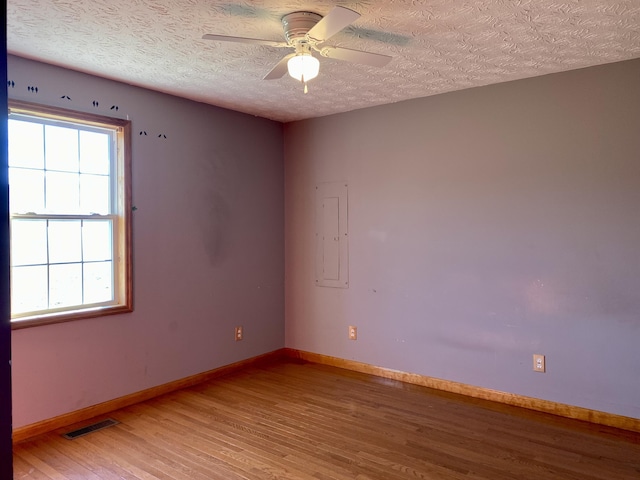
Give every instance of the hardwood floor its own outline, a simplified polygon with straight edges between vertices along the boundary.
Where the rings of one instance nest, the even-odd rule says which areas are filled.
[[[443,479],[538,479],[623,480],[640,479],[640,435],[493,403],[471,399],[333,367],[288,360],[258,366],[111,413],[121,424],[69,441],[59,435],[81,425],[40,436],[14,446],[14,479],[187,479],[202,480],[221,479],[356,480]]]

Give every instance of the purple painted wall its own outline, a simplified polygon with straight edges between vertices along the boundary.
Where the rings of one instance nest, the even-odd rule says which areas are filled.
[[[16,86],[9,89],[9,97],[132,119],[133,128],[133,203],[137,208],[133,216],[135,312],[128,314],[13,331],[13,377],[14,427],[18,427],[280,348],[284,345],[283,280],[283,139],[282,124],[10,56],[7,74]],[[235,325],[244,325],[244,341],[234,342]],[[27,86],[38,86],[38,94],[27,91]]]
[[[285,307],[286,346],[449,380],[640,418],[640,73],[639,60],[473,89],[285,125]],[[314,185],[341,180],[349,183],[349,290],[314,287]],[[532,372],[533,353],[546,354],[547,374]],[[347,340],[347,325],[358,326],[358,341]]]

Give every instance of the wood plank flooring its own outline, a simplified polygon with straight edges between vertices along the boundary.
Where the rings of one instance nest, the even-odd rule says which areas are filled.
[[[14,446],[14,479],[74,480],[149,479],[343,480],[460,479],[527,479],[640,480],[640,435],[432,390],[341,369],[299,361],[285,360],[258,366],[111,413],[121,424],[69,441],[59,435],[87,423],[40,436]]]

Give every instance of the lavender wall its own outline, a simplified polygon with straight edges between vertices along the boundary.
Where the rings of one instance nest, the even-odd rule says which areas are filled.
[[[14,427],[18,427],[280,348],[284,345],[283,280],[283,141],[282,124],[9,56],[8,76],[16,85],[9,89],[9,97],[121,117],[130,117],[133,127],[133,203],[137,208],[133,217],[135,312],[129,314],[13,331],[13,377]],[[233,330],[235,325],[244,325],[244,341],[235,342]],[[38,93],[28,92],[27,86],[38,86]]]
[[[638,60],[458,92],[285,125],[285,309],[287,346],[449,380],[640,418],[640,102],[640,62]],[[314,185],[334,181],[349,182],[349,290],[314,287]],[[547,355],[547,374],[532,372],[533,353]],[[347,325],[358,326],[358,341],[347,340]]]

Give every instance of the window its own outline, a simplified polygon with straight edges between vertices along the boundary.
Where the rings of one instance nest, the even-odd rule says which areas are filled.
[[[132,311],[131,281],[130,176],[130,121],[11,101],[8,125],[11,250],[11,286],[12,324],[15,328]]]

